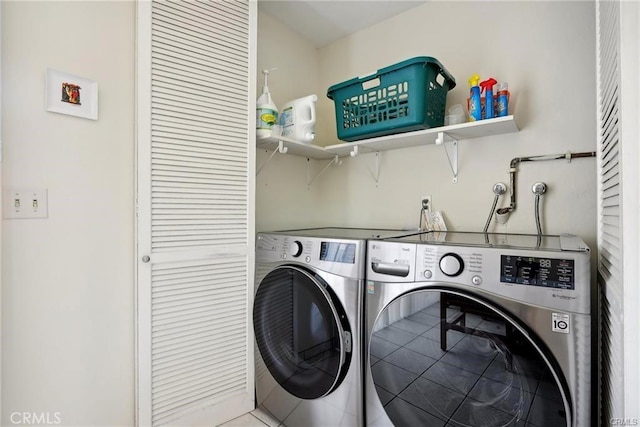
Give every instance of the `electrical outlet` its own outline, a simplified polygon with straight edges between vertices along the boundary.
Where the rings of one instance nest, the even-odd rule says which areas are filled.
[[[425,196],[421,196],[421,208],[425,210],[426,212],[430,212],[433,210],[432,205],[432,197],[429,195]]]
[[[48,218],[48,209],[47,190],[43,189],[31,190],[9,190],[4,192],[3,197],[3,215],[5,219],[25,219]]]

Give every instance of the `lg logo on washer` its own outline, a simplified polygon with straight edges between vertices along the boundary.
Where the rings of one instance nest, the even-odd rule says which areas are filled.
[[[578,298],[575,296],[571,296],[560,294],[558,294],[554,293],[553,295],[552,293],[552,297],[557,298],[564,300],[575,300]]]
[[[13,412],[10,416],[10,420],[12,424],[17,425],[59,425],[62,423],[61,412],[39,412]]]

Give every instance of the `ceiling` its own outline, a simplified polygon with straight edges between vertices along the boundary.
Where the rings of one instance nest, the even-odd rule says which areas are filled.
[[[376,1],[368,0],[336,1],[328,0],[258,0],[258,9],[266,14],[279,21],[296,33],[308,40],[316,47],[322,47],[342,38],[415,7],[425,3],[425,1],[381,0]]]

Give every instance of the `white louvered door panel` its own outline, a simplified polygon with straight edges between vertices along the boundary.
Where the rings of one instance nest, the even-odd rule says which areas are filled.
[[[255,132],[251,113],[254,109],[256,4],[247,0],[212,1],[138,1],[137,125],[138,206],[137,357],[137,425],[215,425],[252,410],[254,405],[253,338],[249,315],[253,292]]]
[[[597,4],[597,41],[598,111],[599,230],[598,235],[598,282],[600,290],[601,340],[600,356],[601,410],[601,424],[606,425],[624,422],[637,423],[639,401],[636,397],[639,384],[637,363],[638,291],[638,228],[639,219],[638,198],[638,164],[638,65],[639,47],[637,26],[640,22],[640,10],[635,2],[600,0]]]
[[[623,379],[623,305],[621,208],[620,204],[621,180],[619,120],[620,116],[620,100],[619,96],[620,84],[619,57],[619,2],[600,1],[597,8],[598,107],[599,135],[598,148],[599,194],[599,233],[598,280],[601,291],[600,300],[601,326],[601,371],[600,376],[602,399],[602,420],[608,420],[623,413],[623,388],[620,383]]]

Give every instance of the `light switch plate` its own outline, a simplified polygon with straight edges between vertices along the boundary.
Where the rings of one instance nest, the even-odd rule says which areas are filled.
[[[13,190],[9,189],[3,193],[3,215],[5,219],[40,219],[48,217],[48,200],[47,189],[29,189]]]

